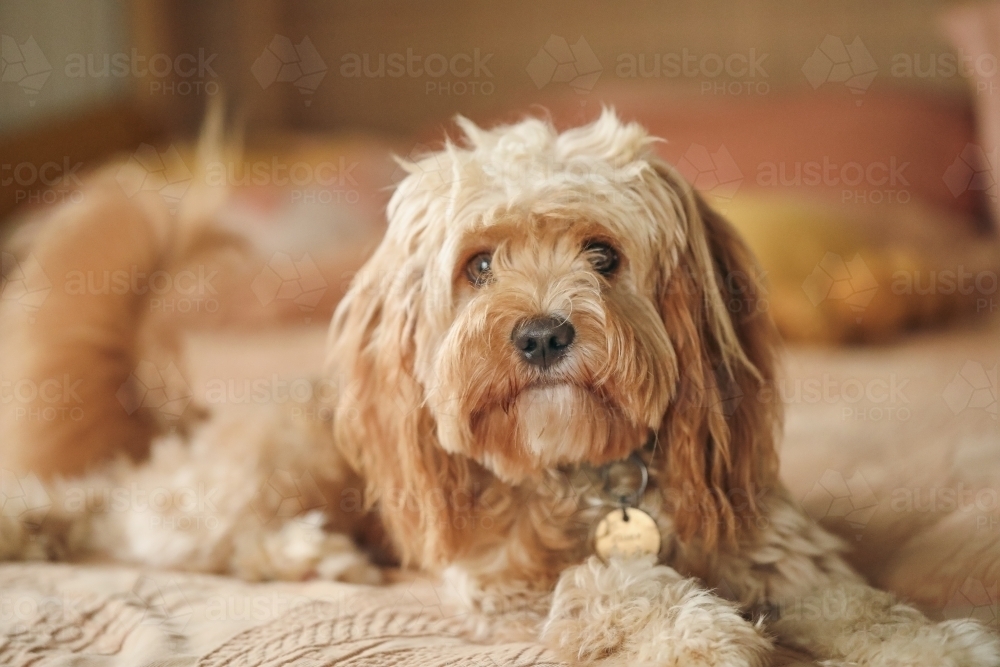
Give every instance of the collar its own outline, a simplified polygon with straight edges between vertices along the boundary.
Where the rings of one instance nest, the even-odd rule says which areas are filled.
[[[630,456],[624,459],[606,464],[597,468],[596,472],[602,484],[602,494],[621,507],[637,507],[648,485],[649,477],[647,466],[637,452],[633,452]]]
[[[643,458],[642,453],[651,449],[655,442],[655,435],[652,436],[641,446],[632,452],[628,457],[599,466],[589,468],[599,485],[600,492],[605,501],[623,508],[632,507],[638,507],[649,482],[649,474],[647,466]]]

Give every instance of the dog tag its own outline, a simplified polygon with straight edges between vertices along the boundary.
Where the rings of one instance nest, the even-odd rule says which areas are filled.
[[[612,556],[657,555],[660,549],[661,537],[655,522],[647,513],[635,508],[613,510],[603,518],[597,527],[595,535],[595,550],[600,557],[606,560]]]

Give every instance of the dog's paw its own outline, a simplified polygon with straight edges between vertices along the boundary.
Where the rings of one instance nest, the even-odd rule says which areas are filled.
[[[797,603],[787,605],[769,627],[785,642],[802,649],[817,657],[822,665],[860,667],[1000,667],[1000,639],[976,621],[969,619],[934,623],[912,606],[901,602],[891,593],[873,588],[859,582],[843,582],[801,597]]]
[[[1000,667],[1000,638],[977,622],[969,619],[947,621],[940,623],[935,627],[946,636],[945,644],[948,656],[957,667]]]
[[[612,559],[607,565],[595,558],[564,572],[554,594],[551,611],[542,631],[542,640],[568,661],[605,667],[626,666],[758,667],[766,664],[771,645],[755,626],[744,620],[734,606],[700,587],[693,580],[684,578],[671,568],[655,565],[652,557],[626,560]]]
[[[381,570],[371,564],[365,555],[347,535],[327,532],[323,528],[324,518],[321,512],[312,512],[288,521],[276,529],[252,531],[242,534],[237,541],[231,567],[234,574],[249,580],[301,580],[313,578],[375,585],[383,580]]]
[[[976,621],[967,619],[932,623],[874,626],[864,632],[855,634],[850,641],[851,647],[845,652],[846,664],[868,667],[1000,667],[1000,639]]]
[[[360,552],[351,542],[344,549],[325,554],[313,569],[316,578],[358,584],[376,585],[383,582],[382,570],[370,562],[364,553]],[[349,542],[349,538],[343,535],[335,535],[330,537],[342,538]]]

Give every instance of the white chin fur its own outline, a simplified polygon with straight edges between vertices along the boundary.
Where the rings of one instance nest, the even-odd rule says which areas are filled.
[[[603,412],[588,393],[579,388],[568,385],[529,389],[518,396],[517,407],[521,430],[527,447],[543,465],[553,465],[564,461],[578,460],[589,450],[595,437],[606,437],[605,433],[595,433]]]

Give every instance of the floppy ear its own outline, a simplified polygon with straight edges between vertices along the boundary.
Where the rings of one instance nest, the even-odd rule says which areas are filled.
[[[437,445],[434,421],[424,405],[424,390],[412,373],[418,344],[416,338],[423,297],[419,269],[403,251],[385,242],[357,276],[334,315],[327,347],[327,376],[337,389],[333,434],[338,447],[358,473],[366,480],[366,509],[378,504],[380,515],[404,564],[414,562],[425,567],[441,563],[462,547],[458,528],[464,525],[461,514],[470,512],[472,503],[470,475],[467,460],[448,454]]]
[[[661,315],[676,352],[679,378],[676,392],[659,430],[659,441],[667,453],[661,470],[675,496],[672,500],[676,529],[684,541],[696,537],[709,549],[720,540],[730,543],[753,531],[763,511],[759,498],[777,480],[775,441],[780,420],[780,404],[774,388],[774,369],[778,338],[767,311],[767,304],[755,259],[734,228],[702,199],[673,169],[663,164],[656,169],[679,198],[687,236],[677,264],[662,278],[660,298]],[[663,265],[668,268],[673,260],[664,256]]]

